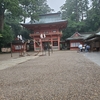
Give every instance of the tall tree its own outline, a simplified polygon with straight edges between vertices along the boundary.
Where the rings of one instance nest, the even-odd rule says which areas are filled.
[[[63,15],[64,19],[69,18],[70,18],[75,21],[77,22],[83,20],[84,17],[86,17],[88,8],[88,3],[89,5],[88,0],[66,0],[65,4],[61,7],[61,8]]]
[[[92,4],[91,3],[91,8],[88,12],[88,17],[87,18],[86,23],[88,26],[89,31],[96,31],[100,26],[100,0],[91,0]]]
[[[38,15],[41,14],[43,14],[44,12],[44,14],[52,11],[52,10],[47,4],[47,0],[20,0],[20,6],[22,10],[22,17],[25,24],[26,18],[30,17],[31,20],[37,19],[36,20],[38,19]]]
[[[53,9],[51,9],[47,4],[47,0],[38,0],[40,1],[38,6],[39,10],[39,14],[46,14],[51,12],[55,10]]]
[[[2,36],[2,34],[0,34],[0,39]]]
[[[89,6],[88,8],[89,1],[87,0],[66,0],[65,4],[61,7],[62,15],[63,19],[69,20],[68,21],[68,26],[63,32],[63,37],[62,38],[64,39],[70,36],[77,31],[79,32],[83,32],[86,31],[85,22],[88,15]]]
[[[13,15],[14,16],[18,16],[20,9],[19,11],[20,7],[19,9],[19,4],[18,0],[0,0],[0,30],[3,30],[4,22],[4,16],[5,10],[7,13],[7,11]]]
[[[82,21],[87,18],[88,14],[89,6],[89,1],[87,0],[80,0],[79,3],[79,15],[80,13],[79,17],[80,15],[80,20]]]
[[[7,25],[4,24],[4,30],[1,31],[0,29],[0,33],[2,36],[2,38],[0,38],[0,49],[2,47],[6,47],[7,45],[7,44],[11,43],[12,39],[13,41],[13,36],[11,28]]]

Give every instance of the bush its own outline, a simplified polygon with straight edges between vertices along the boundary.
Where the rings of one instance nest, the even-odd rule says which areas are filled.
[[[14,34],[13,36],[11,29],[8,25],[4,25],[4,30],[2,31],[0,31],[0,33],[2,37],[0,37],[0,49],[3,47],[7,47],[8,45],[9,44],[10,44],[13,39]]]

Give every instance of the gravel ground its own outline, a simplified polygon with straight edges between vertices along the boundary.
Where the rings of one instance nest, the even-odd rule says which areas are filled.
[[[19,53],[13,53],[11,58],[11,53],[1,53],[0,56],[0,61],[2,61],[14,58],[14,59],[19,57]]]
[[[56,52],[55,52],[49,56],[41,56],[33,60],[29,60],[23,63],[18,64],[17,66],[5,69],[0,71],[0,100],[100,100],[100,67],[96,64],[92,62],[84,56],[83,55],[82,53],[78,53],[74,51],[58,51]]]
[[[20,55],[19,57],[20,53],[12,53],[12,57],[11,58],[11,53],[1,53],[0,56],[0,61],[4,61],[10,59],[15,59],[20,57]],[[34,52],[28,52],[29,55],[34,55],[36,53]],[[27,55],[26,53],[25,56]]]

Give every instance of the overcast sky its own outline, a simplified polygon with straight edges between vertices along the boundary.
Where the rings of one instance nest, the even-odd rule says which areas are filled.
[[[56,12],[60,11],[60,7],[64,4],[66,0],[47,0],[47,3],[51,9],[54,9],[55,11]]]

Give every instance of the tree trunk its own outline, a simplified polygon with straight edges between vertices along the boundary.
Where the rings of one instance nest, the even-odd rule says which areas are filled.
[[[3,30],[4,26],[4,16],[2,15],[0,15],[0,30]]]
[[[84,18],[83,14],[84,15],[82,10],[82,16],[81,21],[83,21],[83,16]]]
[[[23,20],[24,24],[26,22],[26,18],[24,16],[24,22]]]
[[[78,8],[78,1],[76,0],[76,22],[80,21],[79,20]]]

